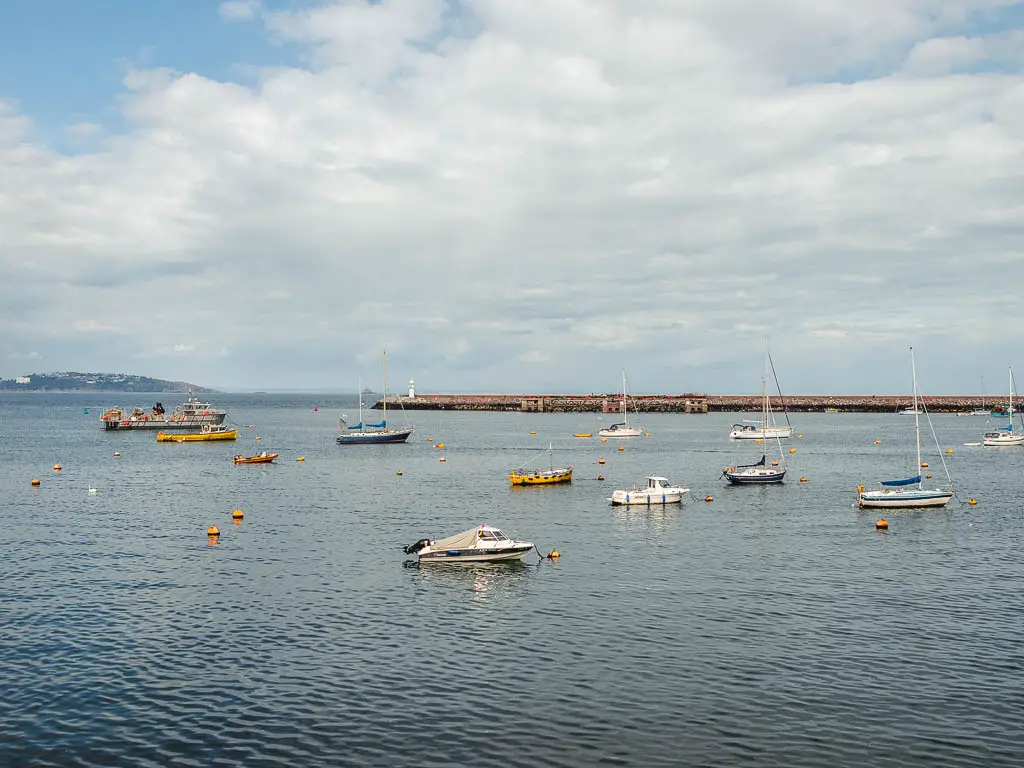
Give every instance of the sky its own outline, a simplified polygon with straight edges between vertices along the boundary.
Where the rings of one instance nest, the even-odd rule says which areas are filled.
[[[3,0],[0,17],[0,377],[66,370],[136,373],[230,390],[353,391],[358,379],[379,392],[381,350],[388,349],[389,391],[402,390],[413,376],[420,392],[613,392],[624,368],[634,392],[758,392],[766,337],[783,391],[796,394],[908,392],[913,344],[920,388],[930,394],[1000,391],[1009,364],[1024,372],[1024,303],[1016,295],[1024,245],[1024,0],[349,0]]]

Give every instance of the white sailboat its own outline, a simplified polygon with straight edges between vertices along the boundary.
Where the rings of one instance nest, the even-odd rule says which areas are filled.
[[[1010,447],[1024,444],[1024,431],[1017,433],[1013,432],[1014,391],[1012,371],[1012,366],[1009,370],[1010,385],[1007,417],[1008,421],[1007,426],[984,434],[982,444],[991,447]],[[1024,418],[1021,423],[1024,425]]]
[[[881,481],[882,489],[867,492],[862,486],[858,486],[858,505],[862,508],[917,508],[945,506],[955,494],[955,490],[939,489],[928,490],[923,487],[920,471],[922,465],[921,458],[919,419],[919,399],[913,350],[912,346],[910,350],[913,382],[913,408],[915,412],[916,466],[914,476],[901,480]],[[952,484],[951,478],[946,470],[947,481]],[[946,469],[945,461],[942,459],[943,468]]]
[[[788,414],[786,418],[788,424],[784,426],[776,424],[774,414],[767,400],[767,377],[768,369],[771,364],[766,340],[765,345],[765,370],[762,379],[762,417],[760,421],[744,420],[740,423],[733,424],[729,435],[730,439],[754,439],[758,440],[791,438],[794,429],[788,422]],[[781,390],[779,392],[781,399]]]
[[[984,378],[981,376],[981,407],[973,410],[969,412],[969,415],[974,416],[985,416],[989,415],[989,411],[985,406],[985,391]]]
[[[622,375],[622,399],[621,406],[622,422],[610,425],[609,427],[602,429],[598,433],[600,437],[614,437],[618,438],[633,437],[638,437],[644,434],[643,428],[630,426],[629,421],[627,405],[627,388],[626,375],[623,368]]]
[[[792,429],[784,435],[773,423],[770,403],[767,391],[767,377],[769,362],[767,338],[765,344],[765,365],[762,380],[762,407],[760,424],[757,430],[761,435],[767,435],[771,437],[762,438],[762,455],[759,461],[752,464],[727,467],[723,472],[723,476],[732,484],[766,484],[781,483],[787,471],[782,456],[781,444],[778,438],[790,436]],[[774,439],[778,447],[779,459],[768,463],[767,454],[767,447],[769,439]],[[733,432],[729,437],[736,437]]]

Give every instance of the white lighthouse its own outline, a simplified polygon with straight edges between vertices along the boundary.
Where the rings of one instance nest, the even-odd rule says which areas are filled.
[[[410,378],[409,386],[408,395],[410,399],[415,399],[415,391],[414,382],[413,378]]]

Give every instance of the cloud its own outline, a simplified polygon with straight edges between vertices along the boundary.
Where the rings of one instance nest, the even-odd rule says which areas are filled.
[[[1024,217],[1024,84],[1018,30],[999,25],[1006,5],[992,0],[868,0],[855,8],[838,0],[696,0],[692,3],[561,0],[515,3],[504,0],[344,0],[280,12],[235,2],[220,5],[222,19],[260,18],[268,38],[298,52],[299,59],[241,83],[172,68],[128,69],[116,104],[127,127],[89,152],[67,155],[46,144],[17,105],[0,102],[0,228],[3,232],[0,331],[69,368],[121,370],[123,359],[153,360],[153,375],[238,388],[350,387],[377,374],[381,346],[389,348],[389,378],[415,376],[421,390],[616,390],[622,366],[636,389],[755,391],[762,336],[771,336],[774,360],[792,391],[905,389],[904,348],[950,362],[936,384],[948,390],[976,388],[976,372],[1006,358],[1000,341],[1024,324],[1024,311],[994,288],[1018,260]],[[193,355],[176,349],[173,339],[196,339]]]
[[[246,21],[251,20],[257,16],[261,10],[262,4],[257,0],[229,0],[221,3],[218,7],[218,13],[220,17],[228,21]]]

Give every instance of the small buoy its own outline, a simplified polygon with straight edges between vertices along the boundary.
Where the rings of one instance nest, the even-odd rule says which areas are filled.
[[[441,456],[439,460],[442,463],[446,462],[446,457],[442,456]]]
[[[619,451],[624,451],[624,446],[620,445],[617,449]]]
[[[796,453],[796,449],[794,448],[790,448],[789,451],[790,454],[794,454]]]
[[[596,479],[599,481],[601,481],[605,480],[604,476],[602,475],[598,475]]]
[[[83,410],[83,414],[87,414],[89,413],[89,409],[88,408],[84,408]]]
[[[244,516],[242,510],[237,509],[232,512],[232,520],[241,520]]]
[[[946,452],[948,454],[953,454],[953,449],[949,448],[951,449],[947,449]]]
[[[805,477],[801,477],[800,480],[801,483],[805,483],[807,482],[807,478]]]
[[[778,461],[776,460],[772,460],[771,465],[772,466],[778,466]]]
[[[977,500],[973,498],[972,498],[968,500],[968,504],[972,506],[976,505],[977,504]]]
[[[254,436],[254,440],[258,441],[262,439],[261,438],[260,436],[256,436],[255,438]]]
[[[114,457],[118,457],[121,455],[119,451],[114,451],[113,454]]]
[[[41,481],[37,478],[33,478],[31,481],[31,485],[34,487],[38,487],[41,485]]]
[[[651,436],[650,433],[645,433],[644,435],[645,437],[649,437]]]
[[[431,441],[432,443],[432,438],[426,438],[426,442],[430,443]]]
[[[709,503],[713,501],[713,497],[709,495],[704,498],[705,502],[707,502]]]
[[[606,443],[607,442],[607,438],[602,437],[601,440],[602,443]]]
[[[400,470],[399,469],[396,473],[397,476],[402,476],[403,474],[404,473]]]
[[[557,559],[561,556],[558,550],[553,550],[548,554],[548,558],[553,559]]]
[[[928,462],[922,462],[921,465],[922,468],[926,468],[929,466]]]
[[[207,530],[207,535],[211,537],[219,537],[220,533],[219,529],[215,526],[211,525]]]
[[[927,473],[925,476],[926,479],[931,479],[932,476],[931,473]]]
[[[304,456],[300,456],[295,460],[298,462],[303,462],[305,461],[305,457]]]
[[[803,437],[803,435],[801,434],[799,434],[797,435],[798,439],[802,439]]]
[[[314,412],[317,412],[318,410],[318,406],[314,406]]]
[[[762,439],[758,438],[759,439],[755,439],[755,443],[759,444],[762,443]]]
[[[530,431],[529,434],[531,435],[535,435],[536,433],[536,431]]]
[[[881,530],[888,530],[888,523],[886,519],[881,519],[876,522],[876,529]]]
[[[445,446],[445,444],[443,443],[439,443],[435,445],[437,446],[435,447],[443,449]]]
[[[574,433],[573,437],[578,438],[588,438],[592,436],[592,433]]]
[[[87,492],[91,495],[95,495],[97,493],[98,489],[97,488],[90,487]]]
[[[875,446],[876,445],[880,445],[881,443],[880,439],[879,440],[874,441]]]
[[[61,464],[58,463],[53,465],[53,469],[55,472],[59,472],[63,469],[62,468]]]
[[[599,458],[598,461],[598,463],[602,465],[606,463],[605,459],[603,458]]]
[[[251,424],[246,426],[250,429],[254,428],[254,425]]]

